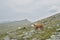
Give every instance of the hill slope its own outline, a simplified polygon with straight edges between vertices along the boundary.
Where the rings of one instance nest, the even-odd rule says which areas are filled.
[[[44,23],[45,25],[44,24],[45,27],[44,30],[41,31],[41,30],[35,30],[35,28],[34,27],[31,27],[31,25],[28,25],[29,27],[26,26],[26,28],[18,29],[16,31],[12,31],[11,33],[8,33],[8,36],[12,39],[14,39],[14,38],[18,40],[46,40],[46,39],[50,38],[51,35],[53,35],[55,33],[56,29],[60,28],[60,13],[57,14],[41,20],[39,20],[33,23],[40,23],[41,22]],[[17,38],[16,38],[17,37]]]
[[[60,13],[53,15],[47,18],[40,20],[39,20],[36,22],[34,23],[40,23],[41,22],[48,26],[55,26],[53,25],[57,26],[55,25],[60,24]]]
[[[22,26],[30,24],[31,22],[26,19],[25,20],[17,21],[4,23],[0,23],[0,32],[3,32],[13,30],[17,29],[18,27],[22,27]]]

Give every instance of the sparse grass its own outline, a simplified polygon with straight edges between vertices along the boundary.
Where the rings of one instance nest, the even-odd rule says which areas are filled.
[[[6,33],[2,33],[4,34],[0,34],[0,40],[8,34]]]
[[[44,19],[46,19],[40,20],[35,23],[41,23],[42,22],[47,24],[45,24],[45,30],[42,31],[39,31],[39,32],[43,32],[44,31],[44,33],[37,33],[32,35],[32,37],[28,38],[28,40],[32,40],[33,38],[40,38],[41,40],[46,40],[47,38],[50,38],[51,35],[54,34],[55,31],[56,31],[57,28],[60,28],[60,26],[57,27],[57,24],[60,24],[60,20],[59,20],[60,18],[59,17],[60,17],[60,15],[58,15],[57,17],[53,17],[53,16]],[[4,30],[2,30],[3,32],[8,32],[9,30],[11,30],[11,29],[17,29],[17,30],[14,31],[18,34],[16,36],[19,36],[18,38],[18,40],[20,40],[20,38],[23,38],[18,35],[22,35],[22,34],[25,34],[23,32],[27,33],[26,32],[32,31],[30,31],[35,29],[30,26],[29,24],[28,26],[26,25],[26,26],[22,26],[22,27],[26,27],[26,29],[23,28],[22,29],[17,29],[18,25],[15,27],[15,25],[11,27],[11,29],[10,29],[10,27],[9,28],[8,27],[4,27],[7,26],[6,24],[5,26],[3,25],[4,26],[3,28]],[[0,39],[7,35],[7,34],[4,33],[4,34],[0,34]],[[5,30],[6,28],[8,28],[8,30]],[[51,28],[48,28],[48,27],[51,27]],[[13,37],[13,35],[10,36]],[[12,24],[13,25],[13,24]],[[2,27],[2,26],[1,26]],[[20,26],[19,26],[20,27]],[[29,27],[28,27],[29,26]],[[15,28],[14,27],[15,27]],[[13,31],[12,31],[13,32]]]
[[[60,28],[60,27],[53,27],[51,28],[43,31],[46,31],[44,33],[40,33],[32,35],[32,37],[27,40],[32,40],[34,38],[40,38],[42,40],[46,40],[47,38],[51,38],[50,37],[53,33],[54,32],[55,32],[57,28]]]

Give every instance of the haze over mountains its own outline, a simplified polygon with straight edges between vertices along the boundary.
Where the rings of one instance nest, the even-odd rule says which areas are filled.
[[[30,24],[31,22],[26,19],[25,20],[17,21],[10,22],[0,23],[0,31],[5,31],[17,29],[19,27]]]
[[[5,31],[10,30],[12,30],[10,29],[15,30],[15,28],[26,25],[30,24],[32,23],[28,20],[27,19],[19,21],[14,21],[10,22],[0,23],[0,31],[4,30],[2,31]],[[53,21],[59,21],[60,19],[60,13],[57,14],[44,19],[36,21],[37,22],[49,23],[48,24],[51,23],[49,22],[53,23]],[[52,24],[50,24],[50,25],[51,25]]]
[[[29,32],[30,33],[30,31],[34,30],[34,28],[31,27],[31,24],[32,22],[29,21],[29,20],[25,19],[25,20],[21,20],[21,21],[13,21],[13,22],[0,23],[0,33],[12,32],[14,35],[13,37],[11,33],[10,35],[14,38],[14,36],[17,36],[18,38],[15,38],[20,40],[21,37],[18,36],[23,34],[24,37],[24,33],[23,32],[26,32],[26,33]],[[40,34],[38,33],[38,34],[35,34],[32,37],[27,40],[31,39],[35,37],[37,38],[38,35],[38,38],[42,38],[43,37],[45,39],[49,38],[49,36],[53,35],[51,33],[56,31],[57,28],[60,28],[60,13],[58,13],[49,17],[42,19],[42,20],[38,20],[39,21],[33,22],[33,23],[40,23],[41,22],[45,24],[44,26],[45,26],[45,30],[44,30],[45,32],[43,34]],[[26,29],[22,29],[20,30],[18,29],[18,27],[26,27]],[[18,35],[15,35],[16,32]],[[13,31],[15,31],[13,32]],[[39,31],[39,32],[41,32]],[[47,34],[49,34],[47,35]],[[44,35],[42,36],[42,35]],[[36,31],[35,31],[36,32]],[[5,35],[5,34],[4,34]],[[28,35],[27,35],[28,36]],[[43,36],[44,36],[44,37]],[[23,37],[22,38],[23,38]]]
[[[41,20],[36,21],[39,22],[40,21],[41,22],[45,21],[49,21],[49,22],[53,20],[57,20],[56,21],[60,20],[60,13],[56,13],[58,14],[52,15]]]
[[[10,20],[14,20],[18,19],[16,20],[22,19],[26,19],[27,18],[33,21],[37,19],[39,19],[43,17],[45,17],[60,11],[60,0],[3,0],[5,1],[1,0],[0,1],[0,6],[1,4],[0,11],[0,22],[3,21],[1,22]]]

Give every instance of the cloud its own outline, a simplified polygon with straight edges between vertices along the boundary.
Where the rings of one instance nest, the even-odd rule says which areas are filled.
[[[34,13],[35,11],[38,12],[42,10],[44,11],[47,10],[48,12],[48,7],[51,6],[59,4],[59,0],[38,0],[36,1],[36,0],[29,3],[31,4],[27,3],[29,4],[24,6],[25,7],[20,8],[16,8],[16,11],[19,12],[21,11],[22,13],[23,11],[29,13]],[[44,8],[44,9],[43,10],[43,8]],[[46,9],[45,10],[45,8],[46,8]],[[50,9],[50,8],[49,7],[49,9]]]
[[[49,6],[55,5],[59,4],[59,0],[6,0],[3,5],[10,8],[16,10],[14,11],[18,12],[22,13],[20,12],[29,13],[33,13],[35,9],[36,10],[40,10],[41,8],[41,10],[46,7]]]
[[[59,12],[60,12],[60,6],[52,5],[54,6],[51,6],[48,12],[52,13]]]
[[[22,19],[27,18],[33,21],[33,20],[37,20],[38,19],[43,18],[52,14],[56,12],[60,11],[60,0],[0,0],[0,19],[3,19],[1,20],[6,19],[10,19],[8,20],[13,19]]]

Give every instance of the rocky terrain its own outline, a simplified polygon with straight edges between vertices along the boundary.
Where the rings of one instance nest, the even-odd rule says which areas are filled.
[[[36,30],[35,29],[35,28],[31,26],[32,23],[30,23],[27,25],[21,26],[23,27],[18,26],[16,30],[8,31],[2,34],[1,32],[2,35],[0,35],[0,40],[60,40],[60,13],[57,14],[44,19],[40,20],[39,20],[33,23],[43,23],[44,23],[44,30],[38,30],[40,29]],[[21,25],[22,25],[22,24],[21,23]],[[15,28],[14,27],[14,29],[15,29]]]

